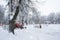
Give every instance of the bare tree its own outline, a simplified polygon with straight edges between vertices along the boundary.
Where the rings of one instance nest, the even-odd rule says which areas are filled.
[[[0,5],[0,23],[3,22],[4,14],[4,10],[3,6]]]
[[[14,24],[16,19],[17,19],[17,17],[20,11],[21,13],[28,13],[27,11],[29,11],[30,7],[29,3],[31,2],[30,0],[10,0],[10,2],[8,4],[10,4],[10,8],[12,11],[9,12],[13,12],[15,10],[13,18],[9,21],[9,30],[11,32],[14,34],[14,29],[15,29]],[[14,9],[12,8],[13,5]],[[16,1],[18,2],[16,3]],[[28,3],[27,3],[28,2]],[[15,3],[16,3],[16,4]],[[14,5],[13,4],[14,4]],[[12,9],[13,9],[13,10]]]

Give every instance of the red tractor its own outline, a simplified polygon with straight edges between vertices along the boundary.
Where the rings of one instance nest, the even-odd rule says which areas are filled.
[[[18,28],[23,29],[24,28],[23,25],[24,24],[16,23],[14,24],[15,28]]]

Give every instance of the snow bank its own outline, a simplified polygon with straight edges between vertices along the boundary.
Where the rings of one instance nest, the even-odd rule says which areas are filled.
[[[58,24],[49,24],[51,25],[47,24],[41,24],[42,26],[41,30],[40,28],[35,28],[34,25],[29,25],[25,26],[28,28],[26,29],[21,29],[23,30],[19,29],[15,29],[15,35],[13,35],[13,34],[8,32],[8,31],[1,28],[0,29],[0,40],[60,40],[60,25]]]

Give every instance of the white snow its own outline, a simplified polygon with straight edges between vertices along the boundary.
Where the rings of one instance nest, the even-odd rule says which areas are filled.
[[[0,40],[60,40],[60,24],[42,24],[42,28],[41,29],[39,28],[34,27],[37,25],[29,25],[25,26],[28,28],[26,29],[21,29],[23,30],[19,29],[15,29],[15,34],[14,36],[11,32],[10,34],[7,30],[2,29],[2,27],[0,27]]]

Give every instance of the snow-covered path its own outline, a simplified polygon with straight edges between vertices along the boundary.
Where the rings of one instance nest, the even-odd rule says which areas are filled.
[[[21,29],[23,30],[19,29],[16,29],[15,31],[15,35],[11,34],[13,33],[8,33],[7,30],[2,30],[4,29],[0,28],[0,40],[60,40],[60,25],[58,24],[55,25],[53,24],[54,25],[50,24],[51,25],[42,24],[42,29],[38,28],[35,28],[34,25],[29,25],[28,24],[27,29]]]

